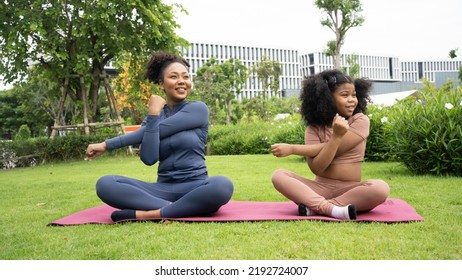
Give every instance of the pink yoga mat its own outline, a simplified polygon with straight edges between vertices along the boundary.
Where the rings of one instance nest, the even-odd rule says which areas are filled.
[[[172,220],[188,222],[228,222],[251,221],[274,221],[305,220],[342,221],[334,218],[323,216],[310,216],[308,217],[298,216],[297,206],[291,202],[264,202],[242,201],[231,201],[222,207],[214,215],[203,217],[192,217],[168,219],[163,220]],[[389,223],[419,221],[425,220],[417,213],[413,207],[403,200],[395,199],[387,199],[385,202],[369,212],[363,213],[359,213],[356,222],[382,222]],[[99,206],[83,210],[50,223],[47,225],[58,225],[62,226],[86,224],[114,224],[109,215],[116,209],[104,204]]]

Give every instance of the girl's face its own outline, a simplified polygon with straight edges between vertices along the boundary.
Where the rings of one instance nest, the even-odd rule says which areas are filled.
[[[163,75],[163,79],[160,83],[160,88],[166,92],[167,98],[167,102],[170,106],[178,103],[184,100],[189,94],[191,90],[192,84],[187,68],[183,64],[175,62],[168,66],[164,71]]]
[[[348,118],[353,115],[353,113],[358,103],[354,84],[350,83],[345,83],[340,85],[339,85],[333,94],[334,99],[336,108],[339,115],[345,118]]]

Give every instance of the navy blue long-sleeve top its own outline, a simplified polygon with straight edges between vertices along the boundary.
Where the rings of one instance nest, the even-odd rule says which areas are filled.
[[[191,102],[184,101],[175,105],[171,111],[166,104],[159,115],[148,115],[141,124],[141,128],[131,133],[106,140],[107,150],[109,151],[130,145],[141,144],[140,149],[140,158],[147,165],[152,165],[159,162],[158,171],[158,182],[182,182],[191,179],[199,179],[207,177],[207,171],[205,163],[205,155],[204,151],[208,133],[208,119],[209,115],[208,108],[204,103],[199,101]]]

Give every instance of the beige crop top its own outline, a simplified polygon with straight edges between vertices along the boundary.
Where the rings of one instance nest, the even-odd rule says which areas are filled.
[[[366,140],[369,134],[370,121],[368,117],[362,113],[357,113],[348,119],[349,126],[349,130],[364,139],[361,143],[352,148],[351,150],[347,151],[340,155],[334,157],[332,164],[348,163],[361,162],[364,158],[365,151],[366,147]],[[321,126],[323,127],[313,126],[308,126],[305,132],[305,144],[313,144],[326,143],[330,138],[332,134],[333,130],[331,127]]]

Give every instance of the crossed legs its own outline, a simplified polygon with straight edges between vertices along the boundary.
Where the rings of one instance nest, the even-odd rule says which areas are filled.
[[[346,207],[350,205],[354,205],[357,211],[369,211],[385,201],[389,193],[389,186],[383,180],[370,180],[362,182],[345,182],[317,177],[316,180],[310,180],[287,170],[279,169],[274,172],[272,178],[272,182],[275,188],[288,199],[298,204],[303,204],[310,210],[317,213],[328,216],[333,216],[338,209],[335,207]]]
[[[199,180],[183,183],[174,184],[156,183],[149,183],[134,179],[121,176],[108,175],[99,179],[96,185],[97,194],[103,202],[114,207],[122,210],[114,212],[112,216],[113,220],[134,219],[153,219],[182,217],[207,214],[215,212],[230,200],[233,192],[233,184],[229,179],[223,176],[218,176],[210,177],[204,180]]]

